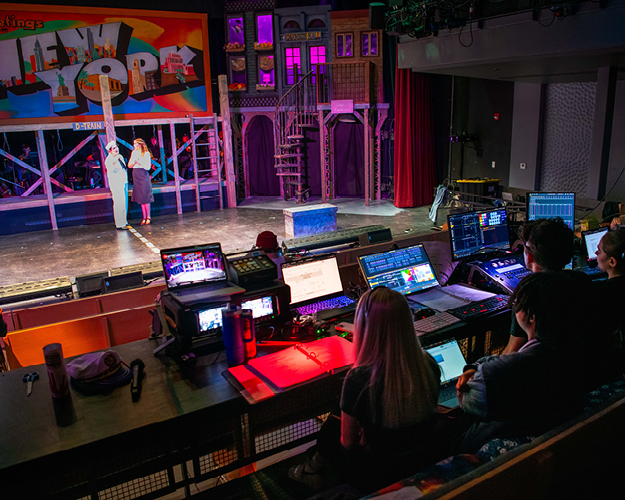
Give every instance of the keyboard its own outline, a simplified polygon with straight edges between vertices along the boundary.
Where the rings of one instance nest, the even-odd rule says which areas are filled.
[[[575,268],[574,271],[581,272],[589,276],[594,277],[598,277],[604,275],[608,276],[607,275],[607,273],[606,273],[598,267],[599,266],[595,267],[584,266],[584,267]]]
[[[430,333],[454,324],[460,322],[461,320],[455,316],[452,315],[447,312],[442,312],[414,322],[414,327],[418,336],[426,333]]]
[[[499,310],[507,308],[509,296],[505,295],[497,295],[483,301],[474,302],[466,306],[463,306],[449,310],[449,313],[463,320],[470,319],[475,319]]]
[[[457,391],[455,385],[452,385],[441,389],[439,395],[439,403],[442,403],[450,400],[457,396]]]
[[[341,296],[321,301],[296,308],[296,311],[301,315],[311,315],[322,311],[338,309],[342,309],[353,305],[353,309],[355,311],[356,301],[344,295]]]

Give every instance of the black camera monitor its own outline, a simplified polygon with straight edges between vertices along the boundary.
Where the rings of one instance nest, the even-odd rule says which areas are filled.
[[[489,210],[469,212],[448,215],[448,221],[450,236],[452,259],[456,261],[483,251],[492,250],[502,250],[506,251],[510,249],[507,214],[505,208],[498,208]]]

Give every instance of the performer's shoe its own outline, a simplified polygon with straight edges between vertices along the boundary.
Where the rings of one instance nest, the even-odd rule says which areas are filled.
[[[147,219],[143,219],[141,223],[139,224],[141,225],[145,225],[147,222],[146,223]]]
[[[149,225],[151,224],[151,220],[152,219],[148,218],[145,221],[145,225]]]

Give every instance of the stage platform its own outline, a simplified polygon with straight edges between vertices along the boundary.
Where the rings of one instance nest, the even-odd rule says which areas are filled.
[[[0,269],[0,286],[67,276],[73,281],[76,276],[136,264],[159,261],[158,249],[220,241],[225,251],[241,248],[249,248],[255,243],[257,235],[264,230],[274,231],[280,243],[286,239],[284,217],[280,206],[287,203],[273,197],[256,197],[243,202],[240,207],[202,212],[187,212],[183,214],[154,215],[150,226],[140,226],[138,218],[131,220],[132,231],[116,230],[113,222],[62,227],[57,230],[45,229],[23,233],[0,236],[0,247],[2,251],[2,265]],[[429,206],[410,209],[397,209],[389,199],[366,208],[363,199],[342,199],[328,202],[338,205],[337,224],[339,230],[379,224],[391,228],[394,237],[426,234],[432,231],[432,222],[428,219]],[[447,209],[440,209],[439,220],[445,220]],[[263,208],[266,204],[273,208]]]
[[[53,194],[58,227],[63,228],[88,224],[101,224],[114,221],[111,197],[109,189],[98,188]],[[31,195],[26,197],[15,196],[0,199],[0,236],[52,228],[46,195]],[[151,208],[153,216],[177,214],[176,189],[174,181],[163,183],[153,183],[152,186],[155,200]],[[195,180],[181,180],[180,185],[182,212],[196,211],[195,190]],[[219,209],[217,182],[209,178],[200,181],[201,192],[208,191],[215,195],[212,199],[202,200],[202,211]],[[136,218],[141,219],[141,210],[139,204],[129,202],[129,219]],[[226,204],[225,188],[221,186],[224,196],[224,204]],[[132,185],[129,185],[129,200],[132,194]]]

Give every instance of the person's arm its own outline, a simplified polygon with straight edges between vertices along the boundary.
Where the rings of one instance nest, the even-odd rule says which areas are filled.
[[[357,419],[342,411],[341,416],[341,443],[343,447],[349,450],[354,449],[363,444],[362,431],[362,427]]]
[[[459,405],[465,413],[473,415],[477,417],[485,418],[487,414],[486,385],[480,369],[469,365],[464,372],[459,378],[456,386],[458,393]]]
[[[509,341],[507,345],[501,353],[503,355],[511,354],[519,351],[520,348],[527,342],[527,338],[510,335]]]

